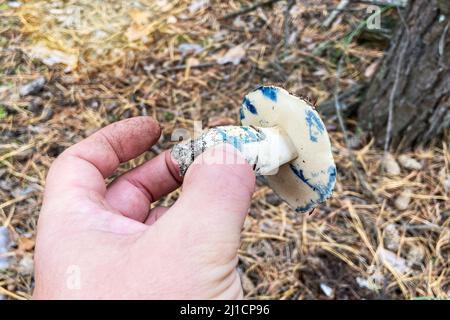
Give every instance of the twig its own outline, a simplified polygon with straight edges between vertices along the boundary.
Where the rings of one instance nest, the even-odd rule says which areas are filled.
[[[284,38],[285,36],[284,43],[284,47],[286,51],[288,49],[290,32],[289,27],[290,14],[290,10],[295,3],[295,0],[287,0],[286,6],[284,14]]]
[[[342,64],[344,57],[342,55],[339,61],[337,70],[336,75],[336,85],[334,95],[335,107],[338,120],[342,131],[344,136],[344,141],[347,149],[349,153],[349,157],[352,163],[352,165],[356,173],[358,179],[361,185],[363,193],[378,202],[378,198],[377,196],[368,183],[359,169],[354,155],[351,149],[349,141],[348,135],[344,121],[341,112],[341,107],[339,99],[339,94],[340,88],[339,84],[340,80]]]
[[[404,229],[409,231],[414,230],[426,230],[438,232],[442,232],[445,228],[435,224],[430,224],[416,225],[404,224],[403,227]]]
[[[163,68],[156,71],[155,72],[156,74],[160,74],[168,72],[175,71],[185,70],[188,66],[189,65],[184,64],[183,65],[179,65],[171,67]],[[212,62],[208,63],[202,63],[190,66],[191,69],[198,68],[202,68],[211,67],[217,65],[217,63],[215,62]]]
[[[220,20],[224,20],[237,17],[237,16],[251,12],[262,6],[267,6],[275,3],[281,1],[279,0],[265,0],[267,1],[262,1],[255,4],[251,6],[247,7],[245,7],[239,10],[226,15],[220,18]]]
[[[438,51],[440,58],[439,64],[443,67],[447,67],[446,63],[444,62],[445,58],[444,59],[445,49],[445,40],[447,36],[448,31],[450,26],[450,19],[447,23],[446,27],[445,27],[439,42],[438,49]]]
[[[401,13],[399,8],[397,8],[399,15],[403,25],[404,25],[404,29],[406,34],[406,41],[405,41],[399,57],[399,60],[397,65],[395,77],[393,86],[389,96],[388,113],[388,119],[385,139],[384,150],[385,155],[388,151],[392,133],[393,118],[394,108],[394,104],[397,92],[398,85],[400,77],[400,72],[403,65],[404,56],[405,56],[409,41],[409,33],[407,25]]]
[[[350,0],[341,0],[341,1],[336,8],[336,9],[331,12],[331,13],[323,23],[322,26],[325,28],[329,28],[330,26],[340,13],[347,7],[350,2]]]
[[[390,6],[401,7],[406,7],[408,0],[354,0],[351,2],[358,3],[363,3],[381,6],[386,6],[386,5]]]

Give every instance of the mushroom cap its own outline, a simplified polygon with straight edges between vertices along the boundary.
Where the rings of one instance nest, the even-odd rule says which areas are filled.
[[[298,151],[298,157],[290,162],[281,166],[275,175],[266,176],[269,186],[284,200],[298,212],[307,212],[331,196],[336,180],[336,167],[332,156],[330,140],[326,128],[319,115],[310,104],[296,96],[290,94],[284,89],[273,86],[261,86],[245,96],[240,110],[241,124],[246,126],[267,127],[281,127],[287,134]]]

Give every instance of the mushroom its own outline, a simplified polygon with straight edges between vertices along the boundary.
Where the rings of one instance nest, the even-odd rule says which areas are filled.
[[[255,174],[265,176],[270,187],[297,212],[304,212],[309,211],[330,197],[336,180],[336,169],[331,150],[331,146],[326,127],[313,107],[307,102],[281,88],[273,86],[261,86],[245,96],[240,111],[241,126],[221,126],[209,129],[197,138],[181,142],[174,147],[171,152],[172,157],[178,165],[180,175],[183,176],[196,157],[209,148],[222,143],[228,143],[238,149],[244,158],[253,168]]]

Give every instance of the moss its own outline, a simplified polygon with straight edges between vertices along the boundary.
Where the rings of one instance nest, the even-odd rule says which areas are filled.
[[[165,113],[164,111],[164,120],[167,121],[172,121],[175,117],[174,113],[166,111]]]
[[[6,118],[8,114],[5,106],[1,105],[0,106],[0,120],[2,120]]]

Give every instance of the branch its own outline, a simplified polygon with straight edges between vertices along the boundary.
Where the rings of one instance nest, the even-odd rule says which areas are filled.
[[[341,0],[341,1],[336,8],[331,13],[323,23],[322,26],[325,28],[329,28],[330,26],[340,13],[341,12],[349,5],[350,1],[351,0]]]
[[[270,5],[280,1],[281,0],[265,0],[267,1],[262,1],[255,4],[251,6],[247,7],[245,7],[239,10],[226,15],[220,18],[220,20],[224,20],[237,17],[237,16],[251,12],[257,9],[257,8]]]
[[[384,6],[388,5],[389,6],[402,7],[402,8],[407,6],[408,0],[354,0],[351,2],[356,3],[362,3],[375,5]]]

